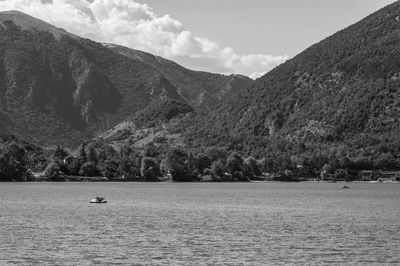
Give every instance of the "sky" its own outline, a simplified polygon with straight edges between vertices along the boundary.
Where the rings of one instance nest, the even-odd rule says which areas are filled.
[[[43,20],[78,35],[98,41],[118,44],[152,53],[174,61],[191,69],[227,74],[241,74],[256,78],[304,50],[311,45],[358,21],[366,16],[391,3],[396,0],[0,0],[0,11],[11,10],[18,10]]]

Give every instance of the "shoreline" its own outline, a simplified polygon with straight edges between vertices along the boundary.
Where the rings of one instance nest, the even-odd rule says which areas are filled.
[[[209,181],[211,182],[197,181],[188,182],[170,181],[172,180],[164,181],[151,181],[129,180],[85,180],[81,181],[77,180],[50,181],[46,180],[31,180],[27,181],[0,181],[0,183],[161,183],[220,183],[289,183],[287,184],[296,183],[320,183],[325,184],[329,183],[333,184],[337,183],[341,184],[342,183],[350,183],[373,184],[400,184],[400,181],[385,181],[381,182],[375,181],[361,181],[363,180],[346,181],[342,180],[333,182],[331,181],[310,181],[306,180],[300,181],[274,181],[268,180],[264,181],[260,180],[240,181],[221,181],[217,182]]]

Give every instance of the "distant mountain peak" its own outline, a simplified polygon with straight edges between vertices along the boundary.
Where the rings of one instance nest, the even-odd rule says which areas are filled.
[[[0,12],[0,25],[4,26],[4,21],[12,21],[16,25],[20,27],[24,30],[30,30],[34,29],[39,31],[43,31],[51,33],[56,39],[60,39],[64,35],[74,36],[74,35],[64,30],[65,29],[58,28],[46,22],[19,11],[15,10],[6,11]]]

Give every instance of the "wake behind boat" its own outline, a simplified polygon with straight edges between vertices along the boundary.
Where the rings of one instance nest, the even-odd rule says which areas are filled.
[[[107,202],[104,197],[97,197],[91,200],[90,199],[90,203],[107,203]]]

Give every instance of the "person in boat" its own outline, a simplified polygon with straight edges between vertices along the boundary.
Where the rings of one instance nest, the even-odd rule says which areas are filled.
[[[96,201],[99,202],[103,201],[104,199],[105,198],[101,197],[96,196]]]

